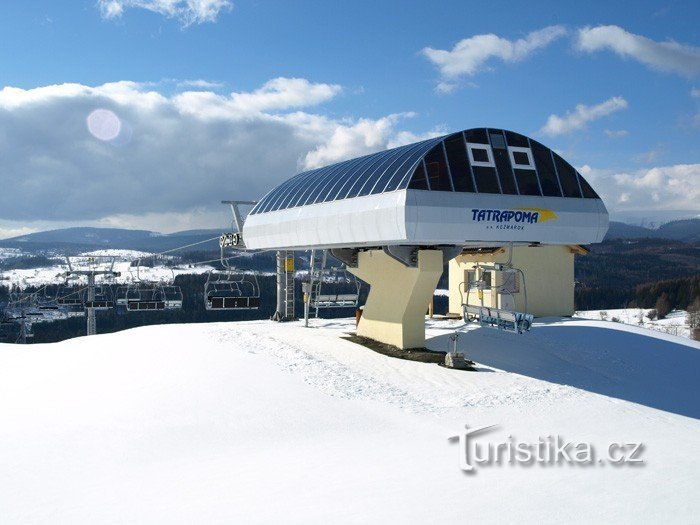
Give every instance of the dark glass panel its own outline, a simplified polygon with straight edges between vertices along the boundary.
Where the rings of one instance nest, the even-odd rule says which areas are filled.
[[[521,166],[530,166],[529,156],[525,152],[519,151],[513,151],[513,157],[516,167],[520,165]]]
[[[520,191],[520,195],[541,195],[535,171],[530,169],[515,169],[515,173]]]
[[[481,148],[472,148],[471,150],[473,158],[475,162],[483,162],[487,163],[490,162],[487,149]]]
[[[447,139],[444,143],[455,190],[461,192],[474,192],[473,184],[464,142],[461,133]]]
[[[452,191],[448,172],[444,157],[441,143],[440,143],[430,151],[425,157],[425,162],[430,186],[433,191]]]
[[[581,197],[576,175],[574,168],[565,161],[558,155],[554,153],[555,162],[562,188],[565,197]]]
[[[517,133],[512,132],[508,131],[505,131],[506,140],[509,146],[520,147],[528,147],[528,139],[524,136]]]
[[[474,129],[465,131],[465,135],[468,143],[489,144],[487,134],[485,129],[480,128],[478,129]]]
[[[499,149],[497,148],[505,149],[506,145],[505,140],[503,134],[499,131],[491,131],[490,134],[490,139],[492,148]]]
[[[578,178],[580,183],[584,198],[600,198],[597,194],[586,180],[579,174]]]
[[[494,168],[478,166],[474,166],[473,171],[479,193],[500,193],[496,172]]]
[[[427,190],[429,189],[427,183],[423,166],[422,161],[417,167],[413,174],[410,182],[408,188],[410,189]]]
[[[494,160],[497,168],[503,194],[516,194],[518,193],[513,176],[513,171],[512,173],[508,151],[505,149],[497,148],[493,150]]]
[[[537,142],[531,140],[531,147],[536,167],[538,172],[544,196],[554,196],[561,197],[561,192],[554,167],[550,150]]]

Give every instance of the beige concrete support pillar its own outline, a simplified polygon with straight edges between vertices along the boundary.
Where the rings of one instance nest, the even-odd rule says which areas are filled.
[[[433,295],[443,270],[443,253],[438,250],[421,250],[418,254],[418,264],[416,268],[406,267],[380,250],[371,250],[358,253],[358,268],[347,268],[356,276],[370,285],[370,290],[357,331],[358,335],[366,337],[404,349],[425,347],[425,315],[427,306]]]

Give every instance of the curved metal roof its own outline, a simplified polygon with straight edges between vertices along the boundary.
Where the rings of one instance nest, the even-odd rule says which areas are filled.
[[[436,191],[522,195],[576,198],[599,198],[593,189],[574,168],[553,151],[534,140],[514,132],[491,128],[475,128],[387,150],[301,173],[289,179],[265,195],[250,213],[252,215],[334,201],[407,189]]]

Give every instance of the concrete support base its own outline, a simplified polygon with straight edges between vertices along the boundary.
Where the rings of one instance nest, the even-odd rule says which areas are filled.
[[[371,250],[358,253],[358,264],[356,268],[347,268],[356,276],[370,285],[370,290],[357,331],[358,335],[396,346],[402,349],[425,347],[425,313],[443,270],[443,252],[438,250],[421,250],[418,254],[418,265],[414,268],[406,267],[380,250]]]

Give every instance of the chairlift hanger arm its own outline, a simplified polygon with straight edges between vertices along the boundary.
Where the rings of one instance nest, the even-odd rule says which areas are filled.
[[[258,203],[255,201],[231,200],[223,200],[221,204],[227,204],[230,206],[233,216],[236,228],[238,233],[242,232],[244,222],[240,213],[239,206],[244,205],[253,206]]]

